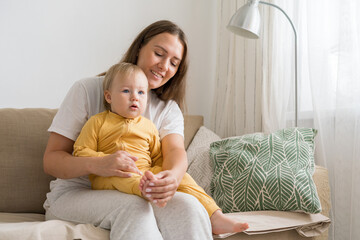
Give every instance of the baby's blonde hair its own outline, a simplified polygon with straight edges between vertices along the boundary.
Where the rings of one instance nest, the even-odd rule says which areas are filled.
[[[120,62],[120,63],[113,65],[106,73],[103,83],[103,91],[110,90],[113,80],[118,73],[121,74],[121,77],[126,77],[130,74],[134,73],[143,72],[141,68],[134,64],[125,62]],[[111,108],[110,104],[106,101],[105,96],[103,96],[103,100],[105,108],[108,110],[112,109]]]

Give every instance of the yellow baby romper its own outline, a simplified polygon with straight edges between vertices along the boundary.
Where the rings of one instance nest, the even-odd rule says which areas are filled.
[[[138,159],[135,163],[139,170],[143,172],[149,170],[155,174],[159,173],[162,169],[162,161],[161,146],[158,131],[153,123],[148,119],[142,116],[132,119],[128,119],[121,116],[110,111],[106,111],[93,116],[87,121],[82,130],[74,145],[74,156],[80,157],[85,156],[89,157],[92,156],[103,157],[114,153],[117,151],[122,150],[127,152]],[[139,188],[141,176],[132,172],[132,177],[128,178],[114,177],[102,177],[91,174],[89,178],[92,184],[92,188],[98,190],[118,190],[125,193],[134,194],[143,197]],[[200,201],[207,211],[210,217],[216,210],[220,209],[212,198],[206,194],[204,190],[199,186],[195,182],[190,175],[186,173],[183,178],[177,190],[194,196]]]

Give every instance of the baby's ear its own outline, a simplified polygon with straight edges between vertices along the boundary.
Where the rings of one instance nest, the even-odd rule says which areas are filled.
[[[104,97],[106,101],[110,104],[111,102],[111,93],[107,90],[105,90],[104,93]]]

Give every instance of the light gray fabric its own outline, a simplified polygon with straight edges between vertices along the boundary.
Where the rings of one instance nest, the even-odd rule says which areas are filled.
[[[93,224],[75,224],[67,221],[55,220],[44,221],[45,216],[42,214],[25,214],[3,213],[0,212],[0,239],[3,240],[70,240],[78,239],[89,240],[102,240],[109,239],[109,231],[92,225]]]
[[[280,211],[255,211],[251,212],[226,213],[227,216],[240,222],[244,222],[246,221],[249,225],[249,227],[244,233],[251,235],[267,234],[277,232],[281,232],[296,229],[299,235],[306,237],[314,237],[319,235],[325,231],[330,226],[331,220],[327,217],[319,213],[315,214],[307,214],[298,212]],[[216,235],[215,238],[225,238],[229,236],[236,234],[234,233],[226,233],[224,234]]]
[[[50,207],[46,215],[46,219],[52,218],[69,221],[77,223],[91,223],[106,229],[112,229],[110,233],[110,239],[127,239],[131,240],[142,239],[162,239],[161,235],[157,228],[156,221],[151,206],[144,200],[134,195],[125,194],[117,191],[110,191],[108,190],[98,191],[87,189],[75,189],[68,191],[56,200]]]
[[[151,240],[164,239],[192,239],[197,240],[208,239],[212,239],[211,226],[208,215],[200,203],[192,196],[182,193],[176,193],[173,199],[162,209],[152,205],[145,200],[137,196],[123,193],[113,190],[101,190],[97,191],[84,188],[75,188],[65,193],[52,203],[46,214],[46,220],[57,219],[70,221],[78,223],[91,223],[106,229],[111,229],[110,235],[110,239],[147,239]]]
[[[197,132],[193,140],[189,146],[187,150],[187,156],[189,164],[187,172],[191,175],[198,185],[204,189],[207,194],[211,196],[210,186],[213,173],[212,160],[211,162],[209,153],[210,147],[210,143],[221,140],[221,138],[213,132],[206,127],[202,126]]]
[[[188,194],[180,192],[177,192],[172,200],[168,202],[167,206],[164,208],[153,207],[158,226],[165,240],[206,240],[213,239],[212,234],[212,230],[210,220],[208,215],[205,209],[196,198]]]

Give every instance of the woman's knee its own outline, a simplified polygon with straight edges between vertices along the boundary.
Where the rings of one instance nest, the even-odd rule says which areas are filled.
[[[179,192],[177,192],[172,201],[175,208],[182,212],[182,214],[188,216],[193,219],[194,216],[195,220],[197,218],[208,218],[208,215],[205,209],[201,203],[193,196],[185,193]]]
[[[130,213],[132,217],[139,216],[153,215],[153,212],[152,207],[150,203],[144,199],[138,196],[130,194],[120,193],[116,191],[113,191],[118,193],[119,196],[120,197],[111,202],[112,207],[109,208],[113,211],[118,211],[122,216],[126,216],[128,212],[129,213]]]
[[[203,218],[208,219],[208,215],[205,209],[201,203],[197,199],[191,195],[184,193],[180,192],[176,192],[173,198],[167,203],[166,207],[160,208],[154,207],[155,215],[162,216],[159,218],[164,218],[168,219],[173,217],[174,219],[178,218],[182,219],[183,217],[187,219],[192,218],[190,219],[194,219]]]
[[[177,192],[172,199],[168,203],[165,208],[160,208],[154,207],[154,210],[158,226],[163,235],[164,239],[212,239],[211,226],[209,218],[207,213],[205,209],[196,198],[188,194]]]

